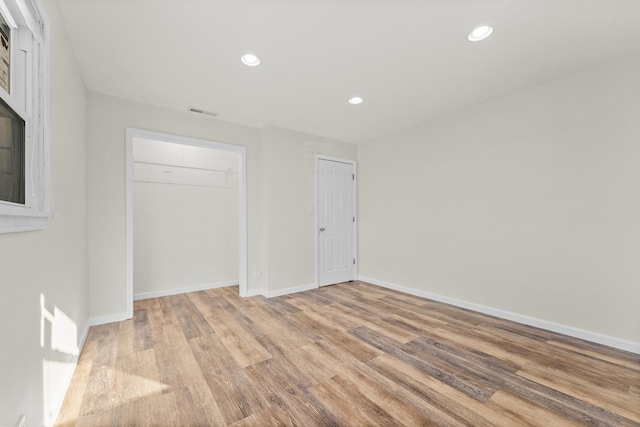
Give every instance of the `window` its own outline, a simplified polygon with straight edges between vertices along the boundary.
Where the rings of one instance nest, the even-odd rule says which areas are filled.
[[[10,81],[9,77],[11,56],[10,46],[11,40],[11,28],[7,23],[3,16],[0,13],[0,34],[1,38],[0,59],[0,85],[6,92],[10,91],[9,87]]]
[[[0,99],[0,201],[20,204],[25,205],[25,121],[4,101]]]
[[[48,75],[47,30],[38,0],[0,0],[0,233],[40,229],[46,227],[50,214],[50,200],[49,151],[47,134],[48,106]]]

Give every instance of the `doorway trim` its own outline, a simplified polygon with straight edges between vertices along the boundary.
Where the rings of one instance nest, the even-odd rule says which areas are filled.
[[[239,278],[239,293],[242,298],[248,296],[247,275],[247,186],[246,147],[242,146],[201,139],[126,127],[126,148],[125,211],[126,260],[125,264],[126,268],[126,310],[127,318],[133,318],[133,138],[139,138],[226,151],[239,154],[239,209],[238,213],[239,243]]]
[[[353,253],[355,261],[353,280],[356,280],[358,276],[358,267],[359,263],[358,252],[358,222],[357,199],[357,182],[358,178],[357,169],[357,162],[354,160],[334,157],[320,154],[315,154],[315,181],[314,185],[315,191],[315,219],[314,223],[315,243],[315,274],[316,286],[320,288],[319,253],[319,214],[320,196],[319,192],[320,178],[319,176],[320,172],[319,161],[324,160],[348,164],[352,165],[354,177],[353,184],[352,200],[353,206],[353,214],[355,218],[354,236],[353,243]]]

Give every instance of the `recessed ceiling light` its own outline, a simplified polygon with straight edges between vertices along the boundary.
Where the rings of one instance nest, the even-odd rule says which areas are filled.
[[[473,42],[480,41],[485,39],[491,35],[493,31],[493,27],[487,25],[483,25],[476,28],[468,35],[468,40]]]
[[[363,98],[358,96],[357,96],[350,98],[348,101],[350,104],[355,105],[361,104],[363,102]]]
[[[259,57],[253,54],[249,53],[248,53],[241,56],[241,61],[246,65],[252,67],[258,66],[259,65],[261,61]]]

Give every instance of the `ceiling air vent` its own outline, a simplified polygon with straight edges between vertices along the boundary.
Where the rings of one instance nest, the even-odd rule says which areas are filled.
[[[200,109],[192,107],[189,107],[189,111],[194,113],[206,115],[214,117],[218,117],[218,113],[213,112]]]

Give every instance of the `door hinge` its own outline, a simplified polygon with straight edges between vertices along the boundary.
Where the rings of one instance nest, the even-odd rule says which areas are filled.
[[[353,217],[353,221],[355,224],[355,217]]]
[[[355,174],[352,174],[352,180],[355,180]]]
[[[353,260],[353,263],[355,266],[356,262],[355,257]]]

